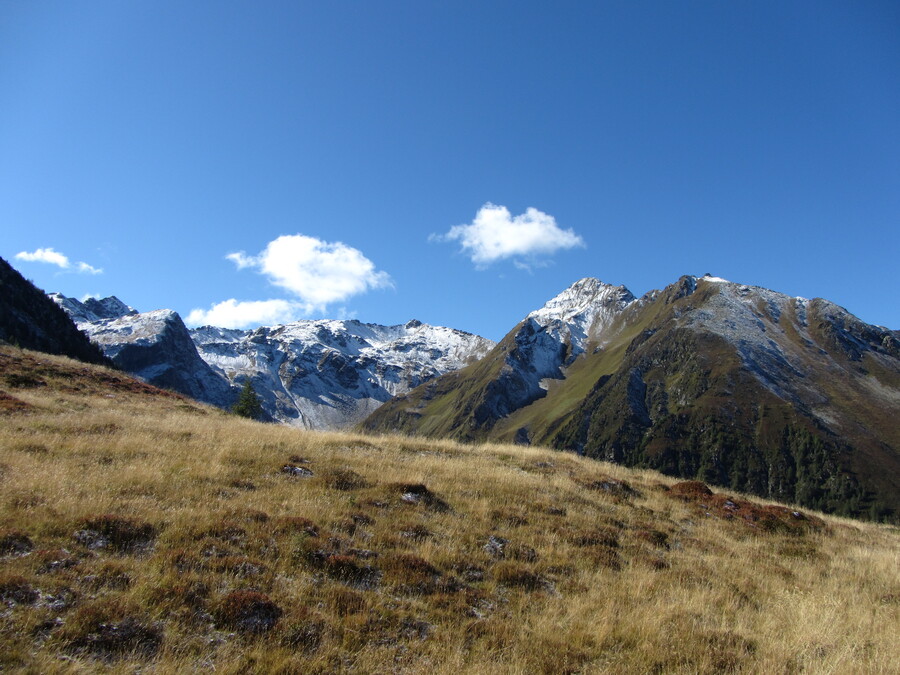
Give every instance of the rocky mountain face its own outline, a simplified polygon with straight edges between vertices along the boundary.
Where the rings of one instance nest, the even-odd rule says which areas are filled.
[[[480,362],[434,380],[383,405],[362,424],[365,429],[470,439],[492,439],[539,443],[633,466],[645,467],[832,512],[894,519],[900,511],[900,427],[895,420],[900,407],[900,332],[866,324],[826,299],[807,300],[707,276],[685,277],[665,289],[635,299],[625,288],[611,286],[584,278],[523,320]]]
[[[224,379],[201,358],[182,319],[175,311],[161,310],[139,313],[113,297],[100,301],[108,308],[113,308],[109,316],[77,323],[118,367],[156,386],[176,391],[200,401],[223,407],[230,407],[237,398],[237,389]],[[73,299],[66,299],[69,305]]]
[[[277,420],[306,428],[336,428],[357,423],[386,401],[440,375],[460,368],[484,356],[494,345],[492,341],[454,329],[430,326],[414,320],[404,325],[384,326],[351,320],[311,320],[247,331],[209,327],[194,329],[191,334],[202,358],[230,383],[250,378],[267,411]]]
[[[290,324],[245,331],[208,326],[188,331],[177,313],[167,310],[140,313],[114,297],[83,302],[57,294],[50,295],[118,366],[156,385],[172,389],[202,401],[223,407],[232,405],[243,382],[249,378],[263,405],[267,419],[313,429],[339,428],[357,423],[394,395],[405,393],[417,385],[482,358],[495,344],[487,339],[453,329],[430,326],[414,320],[400,326],[383,326],[352,321],[300,321]]]
[[[112,365],[100,350],[82,333],[68,316],[38,288],[28,281],[4,259],[0,258],[0,341],[39,351],[66,356],[90,363]]]
[[[65,310],[71,319],[77,323],[88,323],[97,322],[107,319],[114,319],[138,314],[137,310],[127,305],[114,296],[101,299],[95,298],[89,298],[82,302],[74,298],[69,298],[59,293],[49,293],[48,297]]]

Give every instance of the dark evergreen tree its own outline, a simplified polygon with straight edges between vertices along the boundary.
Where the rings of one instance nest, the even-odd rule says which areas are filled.
[[[252,419],[260,419],[263,411],[261,403],[249,379],[245,382],[238,400],[232,408],[232,412],[240,416]]]

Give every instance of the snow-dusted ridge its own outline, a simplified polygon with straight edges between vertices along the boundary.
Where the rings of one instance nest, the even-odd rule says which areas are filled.
[[[504,341],[503,364],[497,388],[499,395],[493,405],[493,414],[500,417],[545,395],[551,380],[564,379],[567,367],[587,350],[589,345],[603,341],[605,332],[610,328],[617,316],[637,300],[625,286],[613,286],[591,277],[581,279],[547,302],[540,308],[528,314]]]
[[[95,298],[88,298],[82,301],[64,296],[59,293],[48,293],[49,297],[67,312],[76,324],[100,321],[106,319],[115,319],[123,316],[137,314],[137,311],[114,296],[101,299]]]
[[[264,406],[275,419],[305,428],[336,428],[358,422],[387,400],[439,375],[458,369],[485,355],[495,344],[490,340],[450,328],[430,326],[414,320],[402,325],[385,326],[350,320],[305,320],[287,324],[244,331],[206,326],[192,330],[191,334],[202,358],[223,377],[232,382],[250,378],[263,400]]]
[[[230,407],[238,389],[248,378],[256,389],[268,418],[300,427],[321,429],[345,427],[361,420],[385,401],[439,375],[455,370],[485,355],[495,345],[492,341],[455,329],[431,326],[414,319],[402,325],[385,326],[350,320],[307,320],[250,330],[230,329],[206,326],[188,331],[178,314],[169,309],[140,313],[115,298],[80,301],[57,294],[51,296],[118,365],[154,384],[167,387],[221,407]]]
[[[141,313],[114,298],[81,302],[52,293],[51,297],[122,367],[149,380],[222,407],[230,407],[242,382],[251,380],[270,419],[306,428],[338,428],[360,421],[386,401],[440,375],[457,370],[487,355],[496,345],[489,340],[451,328],[430,326],[415,320],[391,327],[352,320],[308,320],[247,330],[205,326],[188,331],[177,314],[169,310]],[[594,278],[581,279],[526,316],[504,340],[492,358],[503,360],[496,387],[501,394],[495,413],[500,417],[545,395],[551,380],[563,380],[576,359],[605,348],[644,308],[665,293],[672,300],[702,292],[702,300],[674,311],[670,319],[679,327],[714,334],[734,345],[744,364],[768,389],[787,400],[807,400],[815,409],[822,395],[806,388],[804,376],[810,366],[804,350],[817,339],[810,322],[826,320],[840,329],[835,333],[848,349],[860,351],[875,337],[894,351],[900,333],[883,330],[876,336],[864,327],[844,330],[859,323],[845,310],[822,299],[806,300],[708,275],[683,277],[674,284],[637,298],[625,287],[611,285]]]
[[[544,306],[532,312],[526,317],[526,321],[534,321],[546,332],[554,336],[557,342],[570,344],[570,356],[576,356],[583,352],[590,340],[599,338],[617,315],[637,299],[625,286],[612,286],[589,276],[578,281],[547,302]]]

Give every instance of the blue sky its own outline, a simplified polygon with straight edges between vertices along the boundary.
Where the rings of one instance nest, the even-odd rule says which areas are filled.
[[[41,287],[73,296],[114,294],[141,310],[171,307],[188,319],[250,324],[292,318],[349,317],[390,325],[414,318],[499,338],[523,316],[581,277],[594,276],[640,293],[674,282],[681,274],[711,274],[800,296],[829,298],[869,322],[900,328],[900,2],[725,2],[232,2],[33,2],[5,0],[0,9],[0,254]]]

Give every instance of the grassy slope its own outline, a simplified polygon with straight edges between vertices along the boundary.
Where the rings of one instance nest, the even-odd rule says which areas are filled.
[[[500,445],[469,446],[443,441],[302,432],[240,420],[145,387],[115,373],[52,357],[0,348],[0,391],[5,391],[0,440],[0,669],[36,672],[129,671],[174,672],[215,668],[220,672],[724,672],[899,672],[900,650],[894,628],[900,621],[900,530],[824,517],[713,495],[663,477],[544,450]],[[285,464],[312,470],[312,477],[293,477],[280,470]]]
[[[473,413],[489,394],[488,387],[500,377],[506,355],[514,345],[513,337],[518,326],[482,359],[462,369],[452,372],[419,386],[404,396],[391,399],[377,409],[361,426],[365,430],[384,428],[427,436],[471,440],[484,437],[490,428],[480,428],[473,420]]]

